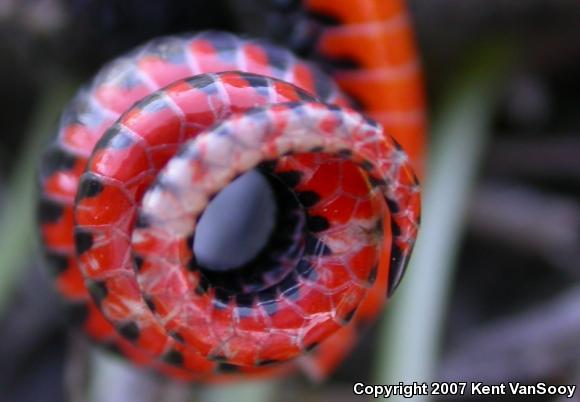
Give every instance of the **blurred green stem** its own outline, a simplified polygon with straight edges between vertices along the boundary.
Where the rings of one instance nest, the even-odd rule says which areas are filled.
[[[380,384],[395,384],[399,382],[430,381],[437,378],[436,369],[443,326],[446,319],[445,313],[454,271],[454,260],[457,254],[461,237],[465,209],[489,135],[489,126],[499,87],[505,77],[512,56],[505,47],[481,47],[468,66],[462,70],[443,99],[443,109],[436,117],[432,132],[433,141],[431,145],[427,176],[423,190],[423,221],[418,241],[407,274],[395,296],[388,315],[382,324],[378,358],[373,380]]]
[[[213,402],[264,402],[273,401],[277,384],[278,383],[271,381],[255,381],[229,385],[219,385],[208,388],[203,392],[200,398],[192,400],[192,402],[196,401]]]
[[[35,249],[37,236],[35,227],[36,173],[42,150],[49,136],[55,128],[55,123],[65,103],[72,94],[74,86],[72,82],[66,78],[52,79],[42,89],[34,110],[31,114],[31,121],[25,137],[27,141],[14,168],[12,176],[4,189],[4,195],[3,206],[0,215],[0,316],[6,306],[18,278],[24,269]],[[23,135],[17,132],[12,135]]]

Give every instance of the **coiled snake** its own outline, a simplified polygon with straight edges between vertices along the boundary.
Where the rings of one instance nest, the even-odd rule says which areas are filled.
[[[317,61],[320,67],[275,44],[213,31],[155,39],[106,65],[93,80],[76,95],[63,114],[56,138],[47,150],[41,164],[39,218],[42,241],[58,289],[68,304],[73,317],[95,341],[108,345],[136,363],[180,379],[206,381],[240,376],[271,376],[301,368],[314,378],[324,378],[347,353],[359,328],[374,318],[401,278],[417,234],[420,211],[418,182],[413,169],[421,170],[424,122],[420,74],[404,4],[399,0],[305,0],[301,2],[273,2],[264,19],[290,15],[296,23],[280,42]],[[258,172],[267,182],[276,204],[275,226],[263,248],[247,264],[218,271],[200,263],[194,254],[194,239],[199,220],[211,200],[232,181],[249,171]]]

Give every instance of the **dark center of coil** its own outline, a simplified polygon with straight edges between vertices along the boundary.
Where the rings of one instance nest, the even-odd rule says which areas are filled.
[[[216,302],[226,304],[234,297],[239,307],[251,306],[254,301],[272,301],[282,292],[289,297],[297,291],[298,277],[312,275],[314,270],[304,258],[315,253],[323,253],[326,249],[307,229],[307,211],[294,190],[300,179],[300,173],[296,171],[278,173],[274,172],[275,162],[264,162],[256,169],[237,178],[214,198],[201,216],[192,245],[195,257],[195,268],[202,273],[197,291],[204,292],[210,287],[215,289]],[[242,192],[252,192],[255,194],[242,194]]]

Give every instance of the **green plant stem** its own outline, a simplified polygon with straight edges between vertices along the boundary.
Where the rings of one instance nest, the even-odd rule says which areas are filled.
[[[54,79],[44,87],[32,114],[30,126],[26,135],[27,141],[14,169],[13,174],[4,190],[5,196],[3,207],[0,213],[0,265],[0,316],[6,306],[15,284],[35,248],[37,235],[35,226],[36,172],[43,146],[47,143],[48,136],[55,130],[55,123],[66,101],[72,95],[74,84],[67,78]]]
[[[432,130],[433,140],[423,194],[423,221],[419,237],[408,272],[394,298],[387,317],[382,323],[378,358],[374,373],[374,380],[380,384],[391,384],[429,381],[436,378],[435,372],[447,302],[454,272],[454,260],[458,250],[463,226],[463,217],[479,164],[489,136],[489,124],[499,85],[504,77],[511,57],[505,48],[485,47],[480,50],[469,66],[462,71],[444,99],[442,112],[437,116]]]
[[[275,391],[278,384],[276,382],[269,380],[271,381],[254,381],[228,385],[220,385],[209,387],[202,393],[201,398],[195,400],[200,400],[206,402],[268,402],[274,400]]]

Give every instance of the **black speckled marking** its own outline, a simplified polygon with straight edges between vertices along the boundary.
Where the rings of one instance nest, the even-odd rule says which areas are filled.
[[[39,222],[42,224],[51,224],[55,223],[59,221],[63,214],[64,210],[63,206],[59,203],[45,198],[42,198],[39,203],[37,213]]]
[[[253,306],[254,300],[254,295],[250,293],[246,294],[237,294],[235,297],[236,302],[237,306],[242,307],[246,307],[248,308]]]
[[[393,138],[391,139],[397,151],[403,151],[403,148],[400,143]],[[379,126],[378,125],[378,122],[374,122],[375,127]],[[368,121],[369,123],[375,120],[367,119],[370,121]]]
[[[134,88],[143,83],[141,77],[139,77],[136,71],[132,68],[126,65],[121,68],[123,68],[122,72],[119,72],[118,76],[117,85],[121,88],[126,90],[130,90]],[[118,59],[114,62],[117,66],[119,65],[123,65],[123,59]]]
[[[373,165],[371,161],[364,159],[366,160],[361,161],[359,164],[361,168],[368,172],[372,170],[373,169]]]
[[[316,192],[312,191],[304,191],[300,192],[297,192],[296,195],[298,199],[303,206],[307,208],[311,207],[315,205],[320,201],[320,197]]]
[[[269,46],[265,46],[264,51],[268,60],[268,64],[277,69],[281,71],[287,71],[289,64],[289,54],[284,50],[280,48],[276,47]]]
[[[378,263],[371,268],[369,275],[367,279],[367,283],[372,286],[375,282],[377,277],[378,271]]]
[[[332,250],[323,242],[314,236],[309,234],[305,236],[304,255],[321,256],[327,256],[332,254]]]
[[[148,114],[152,114],[162,110],[168,108],[166,100],[162,95],[156,93],[149,96],[142,101],[139,105],[139,107],[143,113]]]
[[[420,185],[420,181],[417,175],[413,174],[413,182],[415,186],[419,186]]]
[[[391,199],[387,198],[385,198],[387,203],[387,205],[391,213],[398,213],[400,210],[399,206],[397,202]]]
[[[228,361],[227,357],[221,354],[209,354],[207,358],[209,359],[207,360],[224,363],[228,362]]]
[[[384,179],[375,177],[371,175],[368,175],[369,183],[370,183],[372,187],[380,187],[385,185],[386,183],[386,181]]]
[[[277,296],[278,296],[277,289],[274,287],[270,287],[265,289],[264,289],[257,293],[258,300],[261,302],[266,302],[275,301]]]
[[[84,324],[88,317],[89,311],[86,303],[75,303],[66,305],[66,314],[69,318],[70,323],[75,326],[80,326]]]
[[[85,198],[89,198],[94,197],[100,194],[104,189],[104,187],[99,178],[99,177],[91,173],[88,173],[82,176],[77,195],[77,200],[79,201]]]
[[[175,152],[174,158],[192,160],[199,160],[200,158],[200,152],[198,148],[190,145],[184,144],[181,148],[180,147],[176,153]]]
[[[298,287],[298,282],[293,272],[291,272],[283,278],[277,285],[277,291],[282,294],[286,292],[291,291],[295,288]],[[285,293],[284,296],[288,296]]]
[[[372,127],[376,129],[380,127],[379,123],[375,120],[367,117],[364,117],[365,123]],[[395,143],[395,147],[396,145],[396,141],[394,141]]]
[[[278,304],[275,300],[271,300],[267,302],[261,302],[260,305],[263,309],[269,316],[273,316],[278,310]]]
[[[352,157],[352,150],[348,149],[343,149],[339,151],[338,151],[337,155],[342,158],[345,159],[351,159]]]
[[[392,222],[391,227],[392,235],[395,237],[397,237],[401,235],[401,229],[399,225],[394,222]]]
[[[223,363],[219,363],[215,371],[226,374],[231,373],[236,373],[240,372],[240,367],[236,365],[231,364],[221,362]]]
[[[303,103],[298,101],[290,101],[292,102],[288,102],[284,103],[284,105],[287,109],[288,110],[294,111],[298,116],[304,116]],[[285,155],[294,154],[294,151],[291,150],[284,154]]]
[[[258,75],[250,74],[244,74],[243,77],[248,83],[251,87],[256,88],[267,88],[269,85],[269,81],[267,77]]]
[[[383,235],[384,231],[384,223],[382,218],[377,220],[374,226],[373,231],[375,234],[375,236],[379,237]]]
[[[168,192],[175,195],[175,194],[179,194],[179,186],[173,181],[165,177],[162,177],[158,176],[155,181],[152,185],[151,187],[155,188],[157,190]]]
[[[92,248],[93,242],[93,233],[85,231],[81,229],[75,229],[75,243],[77,254],[80,255]]]
[[[262,97],[267,98],[271,96],[270,90],[271,80],[265,77],[259,76],[250,75],[248,76],[244,76],[252,88]],[[266,122],[268,121],[268,117],[263,113],[257,113],[256,121],[260,120]],[[227,135],[231,135],[231,131],[228,131]]]
[[[343,317],[342,318],[342,325],[346,325],[351,322],[355,314],[357,309],[355,307],[354,309],[350,311]]]
[[[319,342],[314,342],[309,345],[306,346],[305,349],[306,352],[311,352],[315,350],[319,345]]]
[[[397,246],[393,243],[391,250],[391,267],[389,273],[389,283],[387,291],[387,297],[390,297],[399,284],[401,279],[403,275],[404,265],[401,261],[402,259],[402,250]]]
[[[317,280],[317,276],[316,271],[312,265],[307,261],[307,260],[304,259],[300,260],[295,269],[296,273],[302,278],[315,282]]]
[[[150,219],[148,215],[141,211],[138,211],[135,226],[137,228],[148,228],[150,225]]]
[[[195,293],[200,296],[206,294],[208,290],[210,285],[208,280],[202,274],[199,279],[197,286],[196,285]]]
[[[331,81],[324,75],[323,75],[321,71],[316,68],[312,70],[313,80],[315,84],[316,92],[319,97],[324,100],[329,98],[333,91],[331,90],[333,89]]]
[[[195,237],[195,233],[193,233],[186,238],[186,243],[189,250],[193,250],[194,248]],[[197,264],[195,255],[193,255],[191,260],[190,263],[194,263]]]
[[[228,127],[224,126],[219,126],[221,127],[216,128],[213,132],[216,136],[221,137],[230,137],[232,133]],[[240,176],[238,174],[232,181],[236,179],[236,178]],[[257,91],[260,93],[262,93],[262,91]]]
[[[126,339],[130,341],[135,341],[139,338],[140,334],[140,332],[139,328],[135,322],[129,322],[121,325],[117,327],[117,332],[121,335]]]
[[[175,349],[172,349],[164,355],[162,359],[165,362],[174,366],[181,367],[182,367],[184,363],[184,359],[183,355],[179,351]]]
[[[100,150],[106,149],[110,147],[110,143],[113,138],[120,134],[123,128],[120,124],[115,124],[108,129],[101,138],[96,144],[93,150],[93,152]]]
[[[45,252],[45,258],[46,264],[52,274],[57,276],[59,275],[68,269],[68,258],[66,255],[48,252]]]
[[[264,173],[272,173],[275,169],[277,165],[277,160],[269,160],[261,162],[256,168],[261,172]]]
[[[215,291],[215,299],[224,305],[226,305],[230,303],[232,297],[231,293],[221,288],[216,288]]]
[[[148,295],[146,296],[144,296],[144,300],[150,310],[154,313],[156,312],[156,306],[154,301],[152,297]]]
[[[278,290],[282,296],[292,301],[298,300],[300,296],[300,288],[298,284],[297,280],[294,274],[288,274],[277,286]]]
[[[276,173],[276,176],[285,184],[290,187],[294,187],[298,185],[300,182],[302,175],[303,174],[299,171],[288,171],[284,172],[280,172]]]
[[[186,81],[193,87],[200,90],[209,95],[217,93],[217,89],[214,78],[208,74],[203,74],[192,77]]]
[[[47,178],[51,176],[55,173],[59,171],[68,171],[74,168],[77,160],[77,157],[57,147],[53,147],[45,152],[43,155],[41,166],[41,175],[43,178]]]
[[[185,340],[182,335],[178,332],[170,331],[172,332],[168,332],[169,337],[170,336],[177,341],[184,344]]]
[[[120,131],[113,136],[109,137],[109,141],[107,141],[107,146],[112,149],[119,150],[124,149],[128,147],[134,143],[134,139],[126,132]]]
[[[270,359],[263,359],[265,360],[260,360],[256,362],[256,366],[261,367],[273,365],[280,362],[278,360]]]
[[[315,101],[318,99],[312,95],[308,92],[298,87],[296,91],[299,97],[300,101],[307,102]]]
[[[105,281],[91,281],[87,283],[87,288],[89,292],[95,301],[95,302],[99,306],[108,294],[108,290]]]
[[[105,118],[100,105],[94,104],[89,101],[85,95],[77,95],[71,103],[70,103],[61,116],[60,127],[64,128],[71,125],[80,125],[88,128],[93,129],[99,126],[103,123]]]
[[[144,261],[145,260],[141,257],[136,255],[133,257],[134,261],[134,267],[137,272],[141,271]]]
[[[329,228],[331,226],[330,225],[328,221],[325,217],[321,216],[309,216],[311,215],[307,216],[307,226],[310,231],[315,233],[323,231]]]

